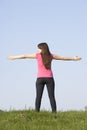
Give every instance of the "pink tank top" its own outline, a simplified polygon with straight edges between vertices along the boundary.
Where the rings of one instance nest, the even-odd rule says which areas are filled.
[[[38,65],[38,71],[37,76],[38,78],[45,77],[50,78],[48,77],[53,77],[53,74],[51,69],[46,69],[43,63],[42,58],[40,53],[37,53],[36,56],[37,61]]]

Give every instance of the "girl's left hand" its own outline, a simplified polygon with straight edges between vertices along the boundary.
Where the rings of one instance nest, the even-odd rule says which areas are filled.
[[[16,57],[13,56],[8,56],[8,59],[12,60]]]

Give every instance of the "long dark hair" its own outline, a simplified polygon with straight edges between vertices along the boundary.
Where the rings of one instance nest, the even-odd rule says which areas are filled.
[[[38,43],[38,48],[41,49],[41,54],[43,63],[46,68],[46,69],[50,69],[51,67],[51,65],[52,57],[48,46],[47,43],[40,43],[39,45]]]

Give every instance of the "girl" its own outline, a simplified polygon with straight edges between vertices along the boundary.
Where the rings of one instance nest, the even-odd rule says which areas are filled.
[[[74,61],[81,60],[81,58],[76,56],[77,57],[71,57],[59,56],[51,53],[47,44],[48,43],[42,43],[38,44],[38,53],[34,54],[21,55],[17,56],[9,56],[8,58],[12,60],[15,59],[21,59],[28,58],[32,58],[37,60],[38,68],[37,78],[36,83],[36,97],[35,106],[35,110],[39,112],[40,110],[42,96],[45,84],[47,87],[49,97],[52,110],[52,112],[56,112],[57,108],[56,107],[55,94],[54,90],[55,92],[55,84],[53,76],[53,73],[51,68],[51,64],[53,59],[56,60],[72,60]]]

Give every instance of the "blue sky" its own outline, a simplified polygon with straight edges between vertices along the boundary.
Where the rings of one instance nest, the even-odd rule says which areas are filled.
[[[6,58],[10,55],[31,54],[37,52],[37,44],[41,42],[47,42],[49,46],[52,53],[63,56],[71,56],[69,57],[77,56],[81,56],[83,59],[80,61],[53,61],[52,67],[56,85],[55,88],[55,94],[57,105],[58,110],[84,110],[84,108],[87,104],[87,79],[86,81],[87,75],[87,0],[60,0],[62,1],[56,0],[53,1],[51,0],[0,0],[0,80],[0,109],[6,110],[13,109],[25,109],[34,108],[35,100],[36,93],[35,84],[37,73],[37,63],[35,59],[31,59],[17,60],[11,61]],[[51,110],[51,109],[47,92],[46,87],[45,87],[42,100],[41,109]]]

